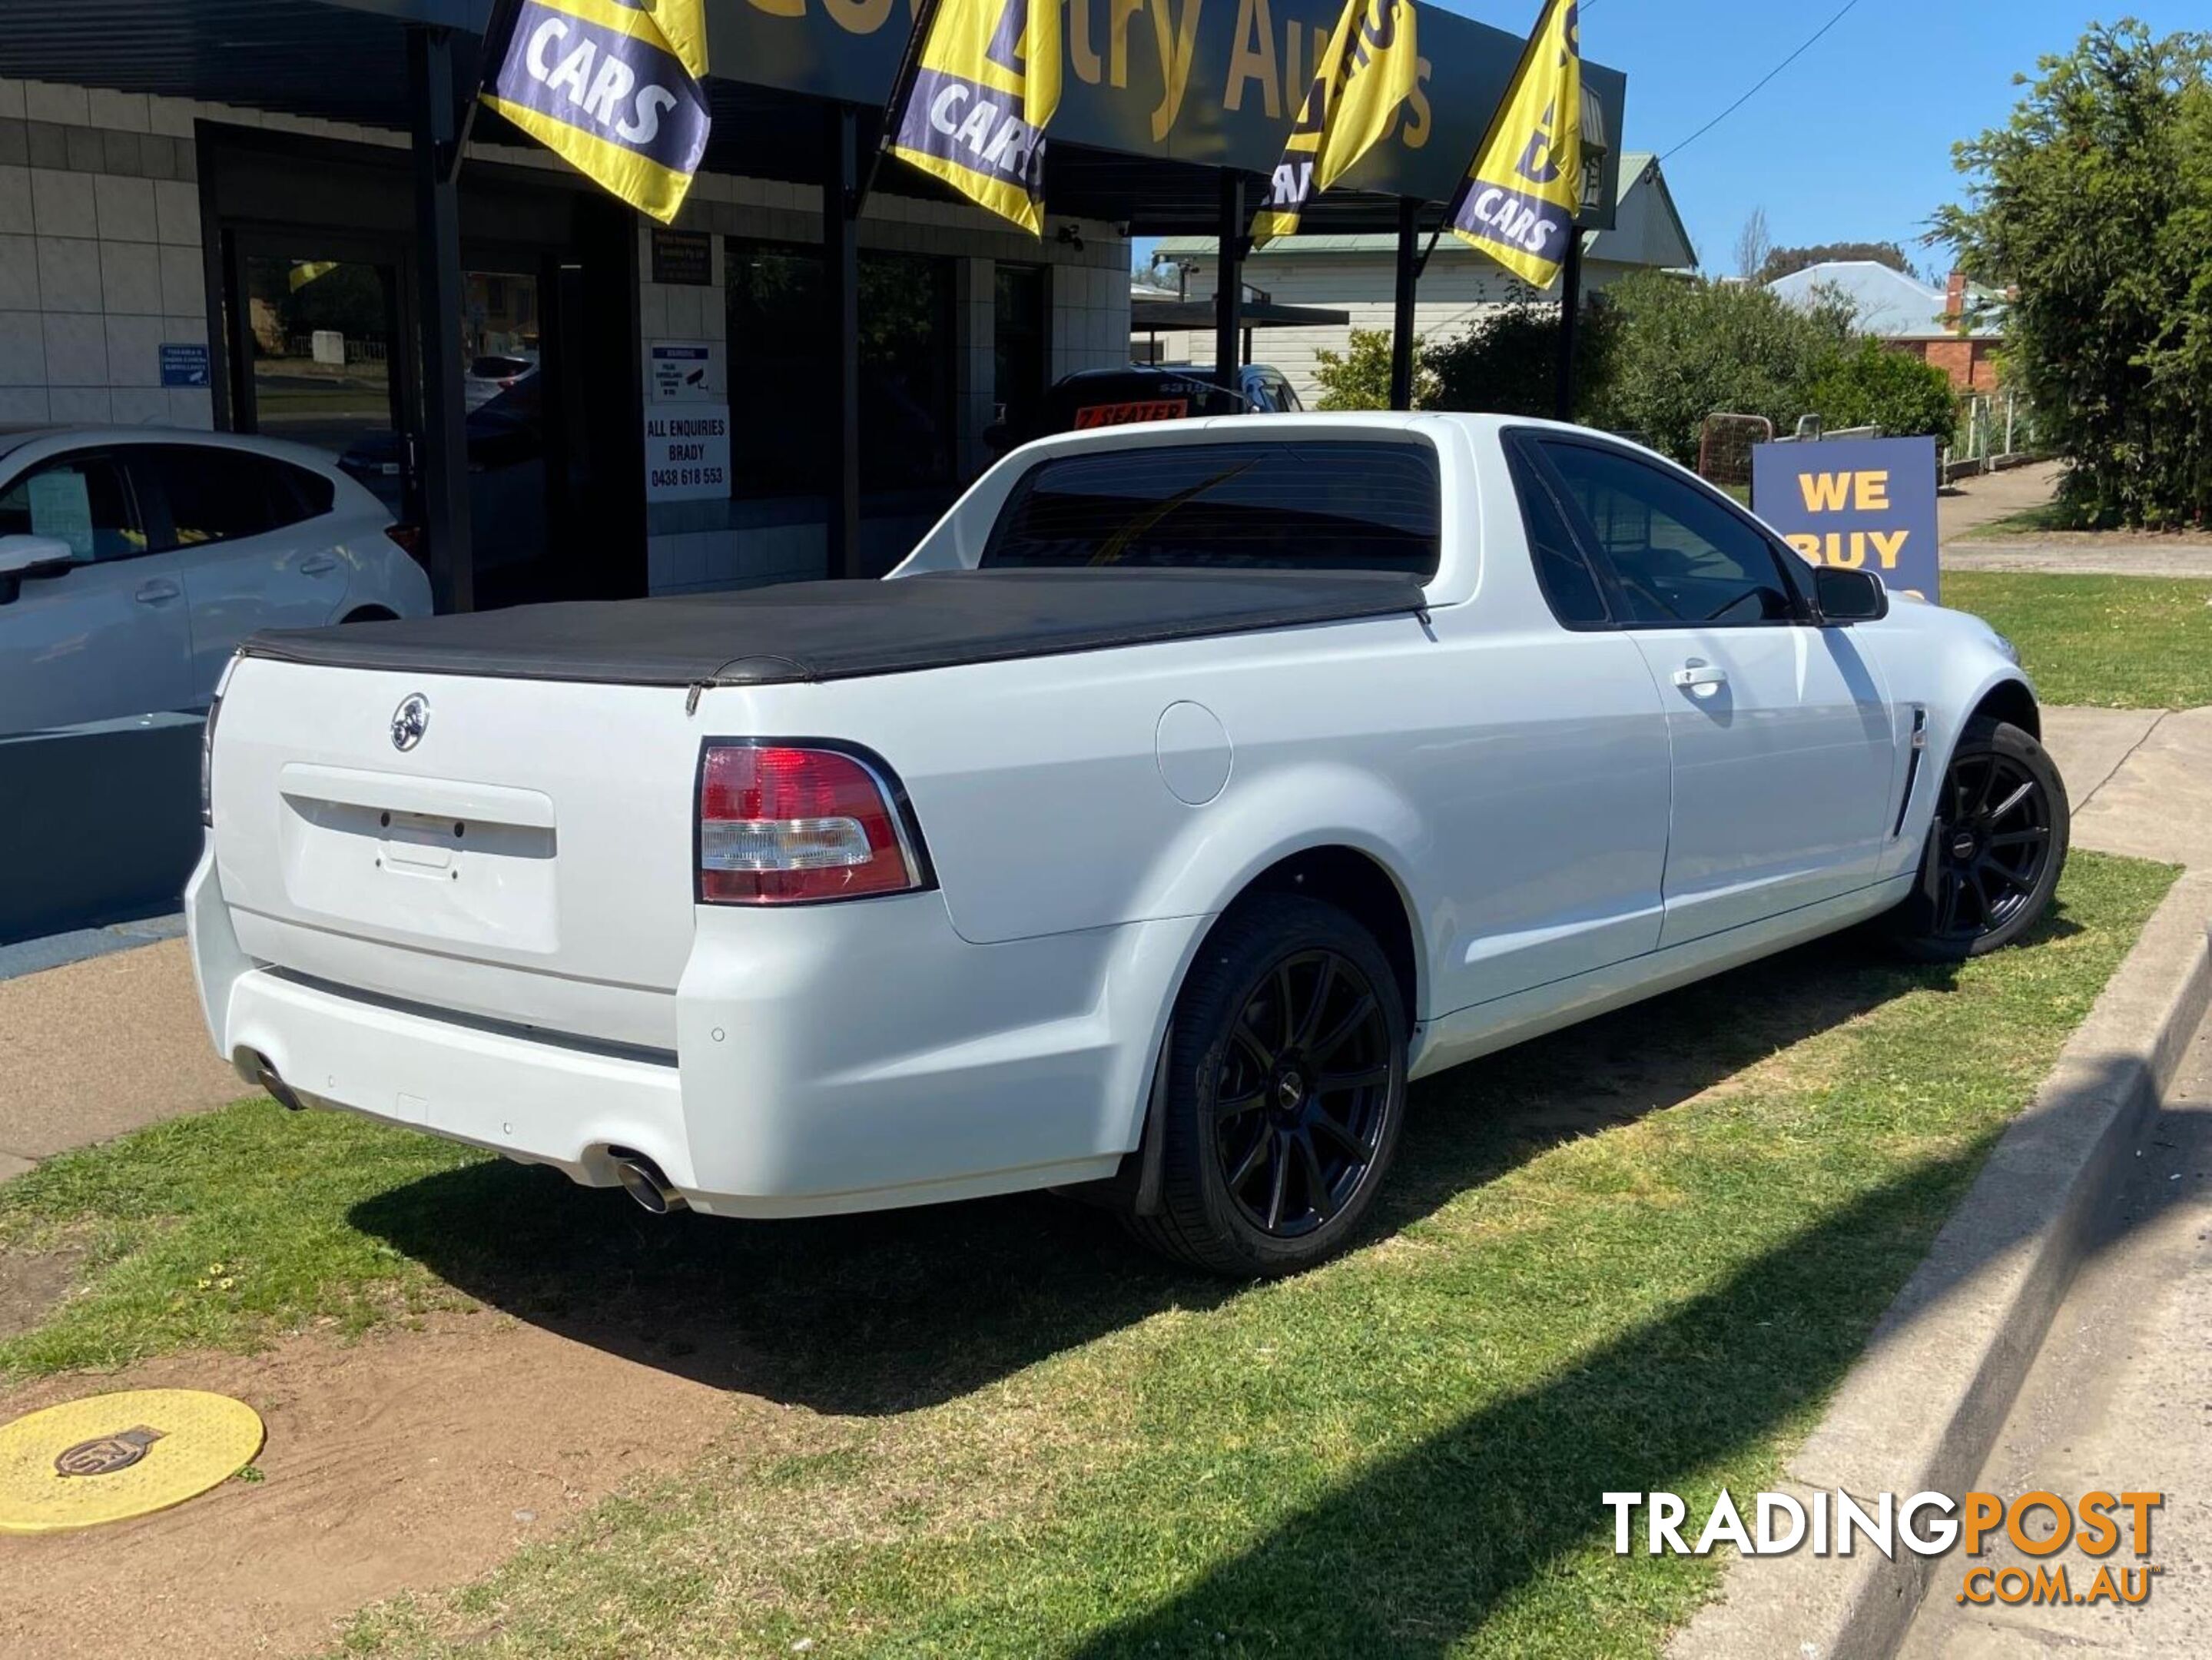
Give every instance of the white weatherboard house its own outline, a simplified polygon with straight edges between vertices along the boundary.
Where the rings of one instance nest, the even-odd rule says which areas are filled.
[[[1336,308],[1350,313],[1346,324],[1262,329],[1255,333],[1251,357],[1279,368],[1309,404],[1319,397],[1316,353],[1323,349],[1345,351],[1352,329],[1389,331],[1392,325],[1397,238],[1383,234],[1302,235],[1278,240],[1249,253],[1243,267],[1248,289],[1278,304]],[[1583,289],[1593,293],[1638,270],[1692,268],[1698,257],[1654,155],[1628,151],[1622,157],[1618,216],[1614,228],[1589,234],[1584,249]],[[1447,234],[1440,238],[1420,279],[1416,313],[1418,332],[1432,343],[1460,332],[1486,312],[1538,294],[1474,248]],[[1188,236],[1163,238],[1157,251],[1162,262],[1187,266],[1184,295],[1193,301],[1212,297],[1218,264],[1215,239]],[[1213,345],[1210,331],[1160,331],[1157,361],[1211,362]],[[1152,356],[1150,337],[1139,331],[1133,339],[1133,354],[1141,359]]]

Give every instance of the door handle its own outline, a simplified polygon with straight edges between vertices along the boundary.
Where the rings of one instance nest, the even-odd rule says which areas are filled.
[[[135,598],[141,604],[156,605],[177,599],[182,592],[176,582],[168,579],[149,579],[140,585],[136,591]]]
[[[328,554],[318,554],[303,560],[299,568],[301,573],[313,575],[321,575],[335,569],[339,562],[332,556]]]
[[[1728,683],[1725,670],[1716,666],[1693,662],[1677,670],[1672,675],[1673,684],[1678,687],[1688,690],[1695,697],[1710,697]]]

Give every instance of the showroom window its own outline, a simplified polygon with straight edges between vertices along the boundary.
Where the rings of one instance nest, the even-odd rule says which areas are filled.
[[[1045,270],[1042,266],[999,264],[994,266],[994,399],[1000,419],[1016,442],[1036,434],[1048,383],[1048,320]]]
[[[824,266],[817,246],[730,240],[726,252],[727,349],[732,414],[733,495],[753,497],[825,493],[833,486],[835,456],[830,433],[833,407]],[[945,259],[866,250],[859,258],[860,481],[865,491],[890,491],[950,485],[955,482],[955,363],[957,347],[951,264]]]

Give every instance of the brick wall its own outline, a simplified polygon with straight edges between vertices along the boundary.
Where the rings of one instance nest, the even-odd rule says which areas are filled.
[[[213,423],[209,391],[161,387],[159,362],[162,343],[207,344],[207,313],[191,107],[174,101],[81,88],[0,79],[0,427],[51,423],[155,424],[206,429]]]
[[[1933,366],[1944,370],[1957,391],[1985,394],[1996,391],[1998,383],[1996,352],[2001,342],[1985,338],[1957,337],[1902,343],[1902,349],[1910,350]]]

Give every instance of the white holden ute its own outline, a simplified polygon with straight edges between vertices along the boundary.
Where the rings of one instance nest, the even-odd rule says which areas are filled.
[[[1148,1243],[1209,1269],[1249,1276],[1299,1269],[1355,1237],[1389,1168],[1412,1080],[1600,1012],[1872,918],[1917,955],[1959,958],[2016,940],[2045,915],[2068,848],[2068,803],[2014,654],[1979,620],[1888,594],[1869,572],[1808,566],[1728,497],[1646,450],[1590,431],[1504,417],[1381,414],[1189,421],[1066,435],[1016,450],[977,483],[888,579],[265,633],[241,648],[209,721],[207,848],[186,895],[198,984],[217,1049],[283,1102],[363,1112],[628,1191],[649,1208],[769,1219],[1067,1188],[1115,1203]]]

